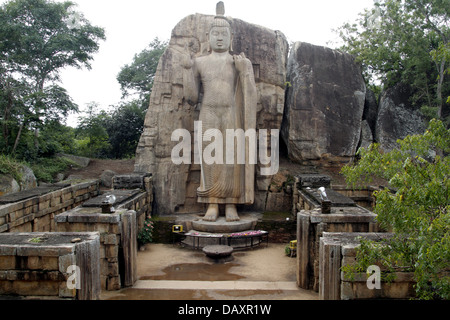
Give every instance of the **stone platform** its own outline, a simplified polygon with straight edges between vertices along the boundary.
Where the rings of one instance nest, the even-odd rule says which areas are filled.
[[[262,214],[255,212],[244,212],[239,214],[240,220],[232,222],[227,222],[225,217],[221,216],[214,222],[207,221],[203,221],[202,218],[204,214],[189,214],[183,215],[178,217],[176,221],[177,224],[183,225],[183,229],[189,231],[191,230],[200,232],[217,233],[226,233],[241,232],[249,230],[254,230],[258,221],[262,216]]]
[[[239,232],[247,230],[253,230],[255,227],[258,219],[253,216],[244,215],[239,221],[229,222],[226,221],[225,217],[220,217],[214,222],[200,220],[192,221],[192,228],[197,231],[216,233],[224,233]]]
[[[227,222],[225,216],[220,216],[215,222],[205,221],[202,220],[203,214],[192,214],[184,215],[176,220],[176,224],[183,225],[183,228],[186,232],[178,234],[181,238],[181,244],[197,249],[200,249],[210,245],[227,245],[237,249],[243,249],[257,246],[268,240],[268,232],[259,230],[255,231],[256,224],[263,214],[253,212],[244,212],[239,213],[240,221]]]

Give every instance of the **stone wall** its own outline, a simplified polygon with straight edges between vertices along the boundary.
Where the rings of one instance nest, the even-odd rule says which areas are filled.
[[[100,266],[100,281],[102,290],[119,290],[121,287],[132,286],[137,279],[137,231],[136,212],[128,210],[118,210],[112,214],[105,214],[101,213],[101,209],[97,207],[89,208],[83,207],[79,207],[59,215],[55,218],[57,232],[99,232],[100,236],[99,256]]]
[[[353,200],[356,204],[369,209],[374,209],[376,201],[374,194],[375,191],[379,191],[383,187],[372,186],[362,187],[359,189],[351,189],[344,185],[333,185],[332,189]]]
[[[31,297],[58,299],[70,299],[87,300],[98,299],[100,292],[99,261],[98,257],[99,249],[99,233],[2,233],[0,237],[0,295]]]
[[[145,219],[152,216],[154,199],[153,178],[151,174],[145,173],[131,173],[133,174],[115,175],[113,178],[113,190],[124,189],[139,189],[146,192],[145,193],[141,193],[118,207],[129,210],[133,210],[136,212],[137,222],[137,229],[138,231],[143,228]]]
[[[319,297],[323,300],[346,300],[369,299],[409,299],[415,297],[415,291],[414,286],[415,282],[413,273],[407,272],[395,272],[392,282],[381,281],[380,288],[369,289],[367,285],[368,274],[364,273],[355,274],[350,277],[341,271],[341,267],[347,265],[351,265],[355,263],[356,249],[359,245],[360,238],[371,240],[375,240],[393,236],[388,233],[329,233],[325,232],[320,240],[320,280]]]
[[[297,216],[297,239],[298,243],[297,252],[297,260],[298,264],[297,273],[297,282],[298,286],[304,289],[311,289],[315,291],[319,291],[319,260],[320,240],[324,232],[374,232],[378,230],[375,218],[375,214],[361,207],[348,207],[339,209],[340,211],[327,214],[321,213],[320,209],[300,211]]]
[[[37,193],[28,198],[10,203],[0,204],[0,233],[5,232],[50,232],[55,231],[54,217],[63,212],[78,206],[87,200],[99,194],[99,180],[90,180],[85,182],[74,185],[70,185],[58,190],[42,194]]]

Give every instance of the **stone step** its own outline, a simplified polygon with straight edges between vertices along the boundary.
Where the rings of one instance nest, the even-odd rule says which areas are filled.
[[[186,280],[182,281],[170,280],[138,280],[133,287],[133,289],[162,289],[185,290],[244,290],[299,290],[295,281],[279,281],[275,282],[263,281],[192,281]]]

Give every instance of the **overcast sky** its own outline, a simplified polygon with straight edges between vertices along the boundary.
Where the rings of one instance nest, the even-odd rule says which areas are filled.
[[[141,52],[156,36],[165,41],[170,39],[172,29],[183,18],[193,13],[215,14],[216,0],[70,0],[78,4],[77,11],[81,12],[94,25],[102,27],[106,30],[106,41],[101,41],[99,50],[91,64],[92,70],[69,68],[62,72],[62,86],[67,89],[69,94],[82,111],[88,102],[98,102],[103,110],[120,102],[121,92],[116,77],[122,66],[131,62],[135,54]],[[339,40],[333,30],[347,22],[353,22],[364,9],[372,7],[374,0],[225,0],[225,15],[275,30],[279,30],[284,33],[289,42],[301,41],[324,46],[334,47],[330,42]],[[67,124],[75,127],[77,116],[71,116]],[[2,4],[7,1],[0,0]]]

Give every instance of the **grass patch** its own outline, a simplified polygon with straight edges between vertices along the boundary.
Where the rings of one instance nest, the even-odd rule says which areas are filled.
[[[71,168],[79,167],[75,162],[67,158],[61,157],[55,157],[53,158],[40,158],[35,161],[31,166],[32,169],[38,181],[44,181],[42,182],[53,183],[58,173],[61,173]]]
[[[12,176],[18,182],[22,180],[22,175],[23,175],[22,171],[23,165],[27,165],[25,163],[18,160],[10,156],[6,155],[0,155],[0,173],[3,174],[7,175],[8,174]]]
[[[263,219],[268,220],[274,220],[281,219],[286,220],[284,219],[288,218],[292,219],[293,218],[291,213],[289,212],[282,212],[268,211],[263,213]]]

